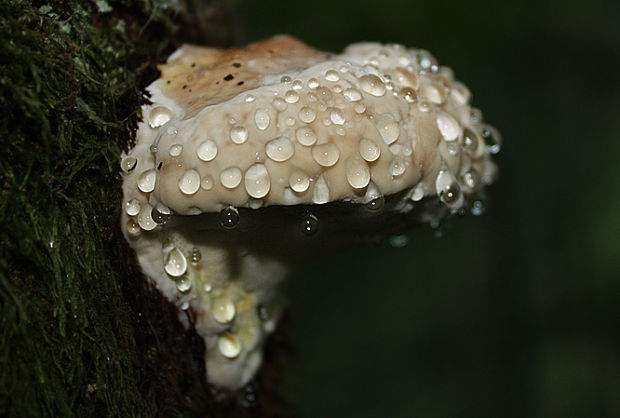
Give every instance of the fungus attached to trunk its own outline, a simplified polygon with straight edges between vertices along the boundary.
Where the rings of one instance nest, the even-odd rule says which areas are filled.
[[[144,120],[139,127],[135,146],[122,159],[124,201],[122,226],[145,275],[181,310],[180,319],[189,327],[189,317],[205,342],[208,382],[231,390],[248,382],[261,364],[263,342],[276,326],[283,304],[278,286],[293,266],[323,252],[390,234],[401,233],[418,223],[435,222],[471,203],[484,184],[492,181],[495,169],[488,155],[498,152],[499,136],[495,129],[483,123],[480,111],[469,106],[470,91],[426,51],[373,43],[352,44],[340,56],[317,51],[290,37],[278,37],[240,49],[222,50],[185,45],[174,53],[161,68],[161,77],[148,87],[153,104],[143,107]]]

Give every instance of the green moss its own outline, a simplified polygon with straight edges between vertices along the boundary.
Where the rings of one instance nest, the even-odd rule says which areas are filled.
[[[140,92],[157,74],[155,64],[173,49],[175,29],[170,16],[180,16],[168,6],[173,0],[111,1],[51,0],[46,2],[0,1],[0,117],[0,295],[2,318],[0,329],[0,416],[117,416],[190,415],[209,409],[209,398],[200,357],[201,343],[180,328],[171,307],[164,303],[158,293],[142,284],[118,228],[120,201],[119,154],[133,133],[143,98]]]

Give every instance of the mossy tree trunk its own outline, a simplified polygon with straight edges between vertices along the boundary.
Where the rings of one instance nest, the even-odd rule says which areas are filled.
[[[157,291],[144,284],[118,226],[121,197],[118,157],[134,133],[145,86],[157,76],[156,66],[183,41],[223,45],[230,41],[229,15],[219,3],[205,1],[141,0],[53,0],[45,1],[0,1],[0,79],[1,137],[0,162],[0,298],[2,313],[0,332],[0,416],[179,416],[258,415],[262,413],[253,401],[255,385],[218,403],[205,381],[202,339],[181,328],[172,305],[164,301]]]

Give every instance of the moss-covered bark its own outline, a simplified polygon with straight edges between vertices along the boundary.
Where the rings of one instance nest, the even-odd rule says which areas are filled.
[[[139,114],[143,88],[158,75],[155,66],[183,40],[225,44],[228,29],[219,4],[195,1],[141,0],[0,1],[0,108],[2,112],[0,128],[0,297],[2,313],[0,332],[0,416],[183,416],[218,415],[224,410],[250,416],[257,409],[240,407],[254,396],[252,386],[228,404],[217,404],[204,380],[202,340],[181,328],[172,307],[142,281],[118,228],[120,201],[120,182],[118,156],[132,134]]]

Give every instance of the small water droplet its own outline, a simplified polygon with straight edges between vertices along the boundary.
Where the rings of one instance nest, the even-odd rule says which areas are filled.
[[[479,142],[478,135],[475,131],[469,128],[465,128],[463,132],[463,149],[470,153],[475,153],[478,147]]]
[[[188,195],[192,195],[196,193],[200,187],[201,181],[199,173],[195,169],[191,169],[186,171],[181,177],[178,182],[178,186],[182,193]]]
[[[255,101],[255,99],[256,99],[254,95],[249,94],[245,97],[244,101],[247,103],[250,103]]]
[[[366,187],[369,183],[370,179],[370,171],[368,166],[365,161],[358,156],[352,156],[347,158],[345,166],[345,172],[346,178],[351,187],[358,189],[362,189]]]
[[[127,234],[128,234],[130,238],[137,238],[140,234],[141,233],[141,229],[138,223],[137,223],[132,220],[131,220],[127,222],[126,226]],[[51,241],[50,244],[52,243]]]
[[[410,103],[414,103],[415,102],[417,98],[417,94],[415,90],[414,89],[409,87],[404,87],[406,88],[401,89],[400,94],[404,97],[406,101]]]
[[[307,123],[311,123],[315,120],[316,116],[316,112],[312,109],[308,107],[302,107],[299,112],[299,117],[302,122]]]
[[[218,150],[217,144],[212,140],[206,140],[199,144],[196,152],[199,159],[206,162],[213,160],[217,156]]]
[[[125,205],[125,210],[128,216],[134,216],[136,215],[140,212],[141,206],[138,200],[136,199],[132,199],[131,201],[127,201]]]
[[[419,183],[414,189],[410,199],[413,201],[419,201],[424,197],[425,193],[425,188],[423,184],[424,183]]]
[[[182,152],[183,147],[179,144],[172,144],[169,149],[169,154],[173,157],[178,157]]]
[[[202,178],[201,183],[201,188],[204,190],[210,190],[213,188],[214,184],[212,177],[210,175],[206,175],[206,176]]]
[[[163,224],[167,222],[170,216],[170,212],[169,209],[164,206],[160,204],[158,204],[152,209],[151,213],[151,217],[155,222],[159,224]]]
[[[485,212],[486,208],[486,203],[484,199],[483,198],[479,198],[475,200],[474,200],[471,205],[471,213],[475,216],[479,216],[483,214]]]
[[[324,167],[330,167],[334,165],[338,161],[340,154],[338,147],[334,144],[330,143],[325,143],[327,144],[315,145],[312,149],[312,155],[315,161],[320,165]]]
[[[167,274],[173,277],[179,277],[183,275],[187,270],[187,261],[184,255],[179,249],[175,247],[168,253],[165,264],[164,268]]]
[[[292,90],[290,90],[285,93],[285,101],[290,104],[293,104],[298,102],[299,100],[299,95],[296,91]]]
[[[240,218],[238,210],[232,206],[227,206],[221,210],[220,215],[220,222],[223,227],[229,229],[235,228],[238,224]]]
[[[228,332],[226,332],[219,336],[217,341],[218,349],[223,356],[230,359],[236,358],[240,354],[242,350],[242,344],[240,340],[234,335]]]
[[[394,159],[391,166],[391,172],[393,176],[399,176],[403,174],[406,170],[406,166],[405,164],[400,157],[396,156]]]
[[[343,94],[345,98],[352,102],[355,102],[361,100],[362,96],[360,92],[356,89],[352,88],[349,88],[345,90]]]
[[[190,305],[188,301],[184,301],[181,306],[180,309],[184,311],[187,311],[189,309]]]
[[[314,235],[318,231],[319,225],[319,221],[317,217],[310,212],[306,212],[301,222],[301,230],[303,234],[309,236]]]
[[[381,195],[371,200],[371,201],[365,204],[365,206],[369,211],[374,212],[378,212],[382,210],[385,204],[385,199],[383,195]]]
[[[186,276],[185,276],[178,278],[176,281],[176,286],[178,291],[182,293],[186,293],[187,292],[191,289],[192,285],[191,279]]]
[[[268,309],[262,304],[258,304],[256,308],[257,315],[260,320],[264,322],[270,320],[271,316]]]
[[[267,156],[274,161],[281,162],[285,161],[289,159],[293,156],[294,152],[294,146],[290,139],[283,136],[271,140],[266,144],[265,148]]]
[[[236,126],[230,130],[230,139],[236,144],[242,144],[246,142],[248,138],[248,132],[246,128],[242,126]]]
[[[268,172],[264,165],[256,163],[248,168],[245,174],[245,187],[248,194],[255,199],[261,199],[270,191],[270,177]]]
[[[501,146],[501,136],[497,130],[493,127],[489,125],[483,125],[481,132],[481,134],[485,142],[486,147],[487,151],[491,154],[496,154],[500,152]]]
[[[242,174],[241,170],[237,167],[230,167],[220,172],[220,181],[222,185],[226,188],[231,189],[236,188],[241,182],[242,178]]]
[[[364,137],[359,144],[359,152],[363,159],[369,162],[375,161],[380,157],[381,153],[381,149],[379,145],[373,141]]]
[[[331,82],[335,82],[339,81],[340,78],[336,70],[330,69],[332,70],[328,70],[325,74],[325,78],[326,80]]]
[[[131,156],[126,156],[128,157],[124,157],[121,161],[121,168],[123,172],[128,173],[132,171],[136,166],[137,164],[137,160],[135,157]]]
[[[406,235],[396,235],[390,237],[389,240],[390,245],[395,248],[401,248],[407,246],[409,241],[409,237]]]
[[[229,298],[225,297],[217,297],[213,302],[212,308],[212,312],[214,319],[218,322],[222,324],[226,324],[231,322],[234,318],[236,314],[236,308],[233,302]]]
[[[280,82],[286,84],[290,84],[292,82],[292,78],[290,76],[286,75],[285,75],[281,77]]]
[[[277,97],[273,99],[272,104],[275,109],[279,111],[283,111],[287,109],[287,104],[285,100],[279,97]]]
[[[366,110],[366,105],[362,103],[359,103],[354,106],[355,113],[361,114],[365,112]]]
[[[480,176],[477,170],[471,167],[468,171],[463,174],[462,179],[461,179],[463,184],[468,188],[473,190],[473,189],[477,188],[480,182]]]
[[[398,122],[394,120],[394,117],[390,114],[386,113],[379,116],[376,121],[376,127],[385,143],[389,145],[395,142],[399,138],[400,134],[400,126]]]
[[[298,80],[294,80],[292,84],[292,88],[295,90],[301,90],[303,88],[303,84],[302,81],[297,79]]]
[[[257,109],[255,113],[255,121],[256,125],[259,130],[266,130],[268,127],[270,123],[270,117],[266,110],[262,109]]]
[[[155,169],[150,169],[141,173],[138,179],[137,185],[139,189],[143,192],[147,193],[153,191],[155,187],[157,176]]]
[[[310,78],[308,81],[308,87],[312,89],[314,89],[318,87],[319,85],[319,83],[317,79],[315,78]]]
[[[359,81],[360,83],[360,88],[366,92],[374,96],[379,97],[384,95],[386,91],[385,85],[381,79],[377,76],[372,74],[368,74],[361,77]]]
[[[164,125],[171,119],[172,115],[172,111],[164,106],[158,106],[151,109],[149,113],[148,121],[151,128],[155,128],[160,127]]]
[[[296,139],[301,145],[310,146],[317,142],[317,137],[313,130],[307,127],[301,127],[296,130]]]
[[[333,108],[330,111],[330,121],[336,125],[343,125],[345,122],[345,118],[344,114],[341,109]]]
[[[301,193],[305,191],[309,188],[310,182],[309,178],[307,174],[300,170],[295,170],[290,174],[289,179],[289,184],[292,190],[296,192]]]
[[[199,252],[198,248],[193,248],[191,253],[190,258],[192,263],[197,263],[201,260],[202,256],[200,250]]]
[[[462,194],[460,188],[457,183],[451,183],[440,192],[439,196],[441,201],[450,207],[459,206],[458,203],[462,198]]]
[[[446,112],[438,111],[436,118],[436,122],[437,126],[443,137],[445,141],[455,141],[459,136],[461,132],[461,128],[459,123],[454,117]]]

